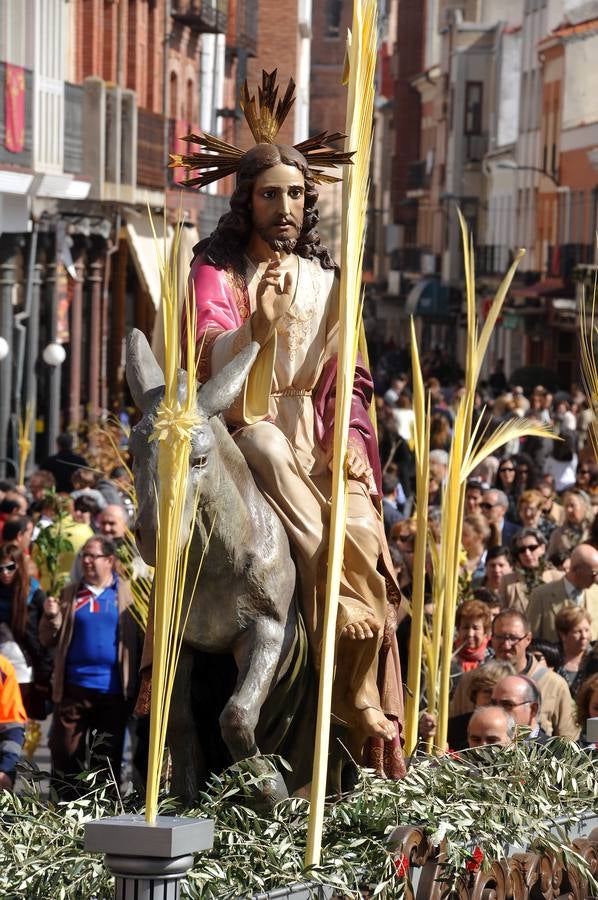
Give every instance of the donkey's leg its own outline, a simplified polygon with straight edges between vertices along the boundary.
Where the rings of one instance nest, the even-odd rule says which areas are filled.
[[[279,661],[284,638],[284,629],[282,625],[271,618],[261,617],[251,624],[234,644],[233,651],[238,670],[238,676],[235,691],[226,705],[220,717],[220,725],[223,738],[235,760],[243,759],[258,752],[255,740],[255,731],[259,718],[261,708],[270,688]]]
[[[203,754],[199,740],[198,731],[199,723],[194,721],[191,691],[193,679],[194,652],[184,641],[181,647],[173,688],[168,726],[168,743],[172,758],[172,794],[188,807],[195,801],[207,775]]]

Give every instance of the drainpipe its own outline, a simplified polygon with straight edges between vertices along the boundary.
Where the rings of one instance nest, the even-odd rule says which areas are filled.
[[[169,52],[171,37],[171,0],[165,0],[164,9],[163,76],[163,104],[164,126],[164,146],[165,168],[165,189],[168,189],[168,180],[170,171],[167,167],[168,156],[170,144],[169,98]]]
[[[39,274],[36,270],[36,261],[39,225],[38,221],[34,219],[32,229],[27,267],[24,309],[14,316],[15,341],[15,376],[13,390],[13,402],[12,407],[15,419],[13,433],[15,440],[18,433],[18,421],[29,403],[32,407],[32,426],[29,438],[31,442],[31,452],[28,458],[28,471],[32,466],[35,453],[36,382],[35,367],[38,354],[39,312]],[[26,392],[23,396],[23,383],[25,379]],[[30,339],[35,336],[35,343]],[[28,320],[28,325],[23,324]]]
[[[100,374],[100,403],[103,410],[108,411],[108,336],[110,293],[109,288],[112,264],[112,257],[119,247],[119,239],[121,224],[121,213],[117,212],[114,220],[115,238],[114,242],[108,246],[105,255],[105,265],[103,278],[102,301],[101,345]]]
[[[10,420],[11,402],[11,393],[13,358],[13,315],[12,302],[16,273],[16,240],[14,235],[8,235],[3,238],[0,250],[0,334],[6,341],[8,345],[8,353],[0,362],[0,476],[4,476],[6,472],[6,466],[8,446],[8,429]]]

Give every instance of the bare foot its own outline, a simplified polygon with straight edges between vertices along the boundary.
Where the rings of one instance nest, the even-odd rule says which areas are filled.
[[[360,720],[359,725],[360,730],[366,737],[380,737],[386,740],[392,740],[395,735],[395,727],[391,721],[387,719],[382,711],[371,707],[359,711]]]
[[[363,619],[345,626],[341,633],[341,637],[343,637],[354,640],[363,640],[374,637],[379,630],[379,626],[374,616],[367,616]]]

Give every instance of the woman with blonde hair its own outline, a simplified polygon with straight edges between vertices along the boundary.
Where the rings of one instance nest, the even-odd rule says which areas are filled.
[[[519,496],[517,502],[517,509],[519,517],[523,527],[530,527],[539,529],[548,541],[552,532],[556,526],[554,522],[544,516],[543,507],[545,500],[544,496],[537,489],[530,489],[522,492]]]
[[[473,514],[464,516],[462,529],[461,542],[465,552],[465,558],[462,564],[463,574],[467,576],[470,581],[482,577],[485,573],[485,566],[488,544],[492,530],[484,516]]]
[[[591,652],[591,631],[592,617],[586,609],[576,606],[566,606],[559,611],[555,618],[555,627],[559,637],[561,654],[560,665],[557,671],[568,683],[572,697],[575,698],[585,677],[585,671]]]
[[[594,517],[593,510],[589,496],[578,488],[573,487],[564,491],[562,497],[565,516],[562,525],[555,528],[551,535],[546,555],[550,556],[554,553],[563,550],[570,552],[579,544],[589,542],[592,522]]]

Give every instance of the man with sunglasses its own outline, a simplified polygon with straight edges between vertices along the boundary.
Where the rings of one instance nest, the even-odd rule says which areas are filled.
[[[566,606],[577,605],[587,610],[592,620],[591,629],[591,637],[593,641],[598,639],[598,550],[589,544],[579,544],[571,553],[569,571],[564,576],[559,572],[560,577],[550,583],[538,587],[531,593],[528,613],[532,629],[535,637],[557,643],[559,639],[555,623],[556,614]]]
[[[494,533],[495,543],[502,545],[508,545],[520,527],[505,518],[509,505],[507,496],[503,491],[492,488],[484,491],[480,508],[481,512],[486,518]]]
[[[532,636],[528,619],[519,610],[505,609],[495,618],[492,626],[491,647],[496,659],[511,663],[517,674],[529,676],[536,684],[542,697],[541,711],[539,717],[540,726],[548,736],[559,735],[576,739],[580,730],[575,721],[573,702],[566,681],[555,672],[538,662],[528,651]],[[470,712],[473,708],[469,695],[470,682],[473,672],[465,672],[460,679],[452,699],[449,711],[451,717]]]
[[[503,578],[500,588],[500,594],[504,607],[518,610],[523,613],[527,612],[531,592],[541,584],[546,584],[559,579],[562,574],[545,560],[546,539],[539,529],[531,527],[526,527],[519,530],[512,543],[513,551],[514,571]]]
[[[95,750],[92,745],[92,765],[111,766],[117,786],[119,785],[125,729],[137,690],[138,660],[142,636],[130,612],[133,599],[127,583],[118,573],[115,545],[108,537],[96,536],[87,541],[81,551],[82,579],[66,586],[58,600],[52,597],[46,599],[40,626],[40,641],[45,647],[56,647],[52,696],[55,707],[49,743],[52,757],[53,782],[60,796],[68,800],[77,794],[74,778],[85,765],[88,741],[93,745],[94,732],[102,738]]]

